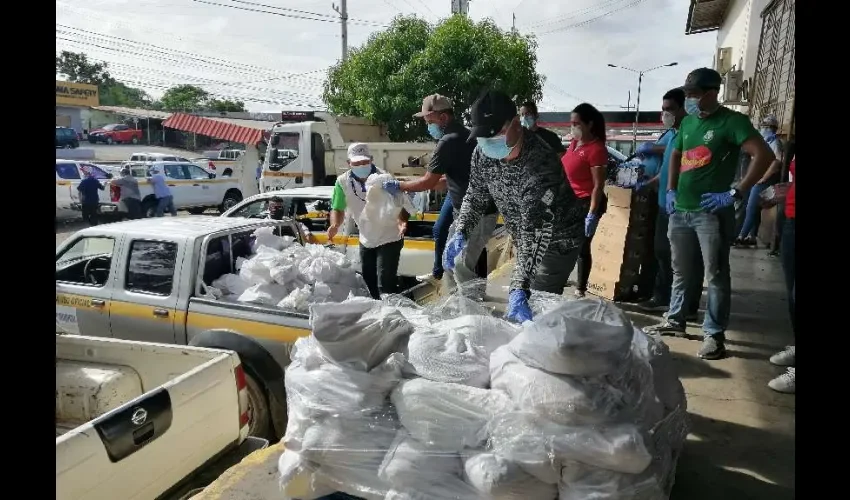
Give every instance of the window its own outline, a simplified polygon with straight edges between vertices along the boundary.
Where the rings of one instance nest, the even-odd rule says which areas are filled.
[[[76,133],[74,130],[70,129],[61,129],[64,136],[64,137],[69,138],[74,138],[76,137]]]
[[[111,124],[103,127],[102,126],[102,130],[107,131],[109,131],[116,130],[119,125]]]
[[[160,161],[179,161],[177,157],[173,156],[165,156],[161,157]]]
[[[196,180],[207,180],[210,178],[208,173],[201,168],[193,164],[185,165],[185,167],[188,169],[190,178]]]
[[[129,127],[126,125],[116,125],[115,129],[116,131],[120,131],[129,130]]]
[[[56,163],[56,172],[60,179],[80,179],[80,175],[77,167],[75,163]]]
[[[172,292],[177,253],[177,244],[169,242],[135,240],[131,245],[125,284],[125,290],[167,296]]]
[[[165,165],[164,167],[165,175],[170,178],[179,180],[189,179],[188,172],[186,172],[183,165]]]
[[[108,278],[111,268],[114,246],[113,238],[91,236],[93,237],[83,237],[76,241],[56,258],[56,281],[98,287],[103,287]]]
[[[267,212],[268,198],[263,200],[259,200],[249,203],[229,215],[232,217],[260,218],[265,217],[265,212]]]
[[[279,171],[286,165],[295,159],[299,157],[299,148],[300,134],[296,133],[281,133],[272,137],[272,147],[270,161],[270,170],[275,171]]]
[[[96,179],[100,180],[104,180],[109,178],[106,172],[96,166],[89,164],[80,164],[80,169],[85,173],[89,173]]]

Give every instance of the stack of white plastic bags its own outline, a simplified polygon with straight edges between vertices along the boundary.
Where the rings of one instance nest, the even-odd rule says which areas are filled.
[[[362,278],[353,267],[349,259],[343,254],[321,245],[308,244],[303,246],[294,243],[294,238],[274,236],[272,227],[261,227],[254,232],[253,254],[248,259],[238,258],[236,264],[238,274],[226,274],[215,280],[211,285],[224,300],[235,300],[241,302],[274,306],[307,313],[310,304],[325,302],[340,302],[351,296],[369,296],[368,290]]]
[[[655,500],[669,497],[677,458],[686,434],[685,398],[665,345],[634,329],[627,317],[612,304],[595,299],[564,301],[537,302],[535,320],[520,327],[493,316],[484,307],[458,296],[425,309],[397,299],[381,302],[356,297],[339,304],[311,305],[312,336],[297,340],[286,375],[289,420],[279,467],[285,499],[313,500],[337,491],[367,499],[406,500],[556,500]]]

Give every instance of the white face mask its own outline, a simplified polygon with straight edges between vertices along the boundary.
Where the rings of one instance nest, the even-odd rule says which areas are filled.
[[[571,125],[571,135],[573,139],[580,140],[582,137],[582,130],[579,128],[573,125],[572,127]]]
[[[671,112],[665,111],[662,114],[662,121],[663,125],[667,128],[671,128],[674,126],[676,118]]]

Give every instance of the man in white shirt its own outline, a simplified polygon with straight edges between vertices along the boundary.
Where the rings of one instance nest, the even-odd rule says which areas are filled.
[[[367,192],[366,181],[371,174],[387,174],[374,166],[368,145],[361,143],[352,143],[348,149],[348,162],[350,170],[338,177],[333,191],[331,203],[330,225],[328,229],[328,239],[331,243],[347,216],[356,222],[359,232],[361,272],[373,299],[379,299],[383,295],[397,292],[397,272],[409,215],[415,210],[406,195],[397,192],[394,197],[399,206],[403,206],[396,221],[367,221],[360,217],[366,205]],[[378,184],[370,189],[384,189]]]

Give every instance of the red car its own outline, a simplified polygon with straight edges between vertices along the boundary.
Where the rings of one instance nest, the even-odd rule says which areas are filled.
[[[137,144],[143,139],[143,131],[140,129],[133,129],[124,124],[111,124],[89,132],[88,137],[89,142],[93,144],[99,142],[103,142],[107,144],[120,143],[128,143]]]

